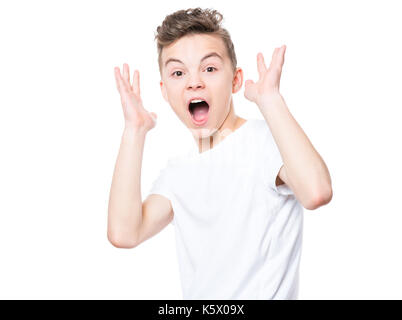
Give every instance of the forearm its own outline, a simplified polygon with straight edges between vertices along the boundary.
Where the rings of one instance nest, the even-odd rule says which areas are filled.
[[[141,131],[126,127],[121,138],[121,143],[114,171],[110,193],[108,211],[108,237],[111,242],[116,243],[130,243],[135,240],[136,233],[142,220],[141,174],[141,169],[145,138],[146,134]]]
[[[295,193],[302,199],[309,203],[313,199],[317,201],[328,197],[331,192],[331,181],[329,172],[327,167],[323,160],[290,112],[282,96],[279,94],[271,97],[259,105],[259,107],[271,131],[282,157],[287,176],[291,183]]]

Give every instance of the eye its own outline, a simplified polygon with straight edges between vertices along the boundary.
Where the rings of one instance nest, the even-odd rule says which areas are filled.
[[[217,70],[217,68],[213,67],[207,67],[207,70],[211,68],[215,70]]]
[[[172,77],[173,76],[177,73],[180,72],[181,74],[181,71],[176,71],[172,73]]]

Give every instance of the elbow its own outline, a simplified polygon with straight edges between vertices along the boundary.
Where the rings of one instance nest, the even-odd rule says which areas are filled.
[[[328,190],[324,192],[325,191],[316,192],[309,202],[305,207],[306,209],[311,210],[315,210],[322,206],[323,206],[329,203],[332,199],[333,194],[332,189],[331,187],[325,189],[323,188],[320,190]]]
[[[109,232],[107,234],[108,241],[115,247],[118,248],[127,249],[131,249],[136,247],[137,246],[137,242],[132,239],[126,239],[116,235]]]

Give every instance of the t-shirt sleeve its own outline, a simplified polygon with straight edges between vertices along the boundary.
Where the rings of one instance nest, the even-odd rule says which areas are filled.
[[[269,188],[282,195],[294,195],[293,191],[286,183],[278,186],[276,186],[276,179],[282,166],[283,166],[283,161],[277,145],[269,128],[267,124],[265,124],[264,133],[265,131],[264,138],[263,148],[264,160],[265,163],[264,168],[264,179],[267,184]]]
[[[171,198],[171,197],[168,184],[167,172],[167,168],[164,168],[159,171],[159,173],[157,177],[153,182],[149,191],[149,194],[159,194],[164,196],[169,199]]]
[[[172,202],[172,197],[171,190],[169,184],[168,171],[168,164],[167,166],[166,166],[159,171],[159,173],[157,177],[153,182],[150,189],[148,194],[157,194],[162,195],[167,198]],[[171,222],[174,226],[174,217]]]

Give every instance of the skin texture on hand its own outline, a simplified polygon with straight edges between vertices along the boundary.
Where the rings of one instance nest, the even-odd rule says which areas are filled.
[[[131,85],[130,81],[129,66],[125,63],[123,66],[123,74],[122,76],[119,67],[115,67],[114,71],[117,89],[120,95],[122,104],[126,127],[134,129],[142,130],[146,132],[155,127],[157,115],[144,109],[140,93],[140,84],[139,71],[135,69],[133,76],[133,82]]]
[[[255,84],[253,80],[246,80],[245,85],[245,89],[244,94],[245,98],[251,101],[256,103],[258,106],[262,105],[264,101],[272,96],[279,95],[280,78],[281,78],[282,69],[284,62],[284,56],[286,49],[286,45],[284,45],[279,48],[275,48],[269,68],[266,67],[263,55],[260,51],[257,55],[257,67],[259,75],[259,79]]]

